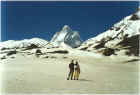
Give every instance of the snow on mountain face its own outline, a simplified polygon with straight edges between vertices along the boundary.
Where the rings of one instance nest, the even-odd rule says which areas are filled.
[[[51,41],[51,42],[54,46],[58,46],[62,44],[60,43],[64,43],[63,42],[68,45],[72,47],[72,48],[79,47],[81,44],[82,43],[80,37],[79,33],[76,31],[72,31],[72,29],[67,25],[65,25],[61,31],[56,33],[53,37]]]
[[[136,54],[133,55],[138,55],[139,51],[138,53],[138,48],[140,47],[138,47],[140,32],[140,9],[138,9],[136,13],[132,15],[125,17],[124,19],[117,23],[107,31],[98,35],[99,36],[94,37],[90,39],[89,39],[82,44],[78,49],[92,51],[92,50],[107,49],[107,48],[114,49],[120,49],[117,47],[124,47],[124,43],[126,48],[126,49],[130,51],[132,54],[132,52]]]
[[[25,48],[31,45],[32,44],[33,44],[39,47],[43,47],[47,45],[48,43],[48,41],[38,38],[34,38],[30,39],[26,39],[19,41],[10,40],[3,42],[0,43],[0,49],[7,48],[7,49],[20,48]]]
[[[133,14],[132,18],[139,19],[140,19],[140,6],[136,11],[136,12],[137,13]]]

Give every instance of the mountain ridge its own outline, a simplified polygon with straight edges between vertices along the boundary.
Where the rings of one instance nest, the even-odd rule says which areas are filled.
[[[106,55],[108,55],[108,56],[113,54],[114,53],[120,52],[121,50],[125,50],[124,54],[134,55],[138,56],[139,54],[139,50],[138,52],[139,44],[138,46],[139,41],[140,31],[140,9],[138,9],[137,12],[131,15],[126,17],[119,22],[113,25],[115,26],[112,27],[108,30],[100,34],[95,37],[91,38],[84,42],[83,43],[78,49],[83,50],[91,51],[96,52],[100,52],[104,53],[107,50],[114,51],[111,53]],[[125,43],[125,47],[124,45]],[[123,49],[124,48],[126,49]]]
[[[27,48],[32,46],[32,48],[36,47],[41,48],[45,48],[43,47],[50,48],[64,47],[67,48],[75,48],[79,50],[82,50],[92,52],[100,53],[105,55],[108,56],[113,55],[111,54],[117,55],[121,54],[126,55],[132,55],[139,56],[139,46],[140,28],[140,7],[134,14],[127,16],[120,21],[115,24],[108,30],[100,34],[95,37],[90,38],[84,42],[82,43],[80,36],[78,32],[79,31],[73,31],[68,25],[64,25],[64,26],[60,31],[55,33],[52,38],[50,42],[46,40],[44,40],[40,38],[25,39],[20,41],[9,40],[4,42],[0,42],[0,50],[4,49],[23,48]]]

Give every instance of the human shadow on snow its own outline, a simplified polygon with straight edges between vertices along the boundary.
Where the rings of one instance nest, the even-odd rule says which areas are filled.
[[[79,81],[87,81],[91,82],[92,80],[83,79],[79,79]]]

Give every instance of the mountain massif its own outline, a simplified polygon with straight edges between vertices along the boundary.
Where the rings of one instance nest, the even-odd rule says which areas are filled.
[[[89,52],[94,53],[98,53],[106,56],[115,55],[124,55],[131,56],[131,55],[135,56],[139,56],[139,45],[140,27],[140,9],[137,9],[136,13],[126,17],[119,22],[115,24],[108,30],[100,34],[95,37],[91,38],[86,41],[82,43],[79,33],[77,31],[73,31],[68,25],[65,25],[60,32],[56,32],[52,38],[50,42],[42,39],[38,38],[27,39],[19,41],[9,40],[4,42],[0,42],[0,49],[1,51],[5,50],[16,49],[20,49],[24,48],[25,49],[44,48],[49,48],[47,49],[63,47],[68,48],[72,48],[77,50]]]

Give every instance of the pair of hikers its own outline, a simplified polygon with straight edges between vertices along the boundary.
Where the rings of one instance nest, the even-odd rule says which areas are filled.
[[[70,72],[69,72],[67,80],[69,80],[70,77],[72,81],[74,76],[74,80],[77,79],[78,81],[80,72],[80,67],[77,61],[76,62],[74,65],[74,61],[73,59],[69,65]]]

